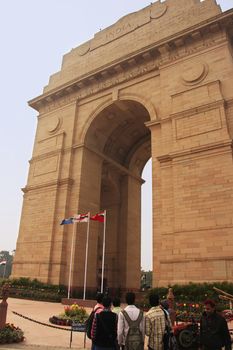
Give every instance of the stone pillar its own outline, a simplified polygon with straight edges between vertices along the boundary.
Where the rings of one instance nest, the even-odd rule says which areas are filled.
[[[102,158],[95,153],[86,148],[78,148],[74,155],[74,164],[78,164],[73,169],[72,177],[76,180],[73,187],[72,195],[70,198],[70,205],[75,202],[75,198],[78,198],[77,208],[73,208],[73,212],[84,213],[90,211],[92,215],[93,215],[103,209],[100,202],[101,186]],[[87,289],[95,293],[98,287],[98,260],[99,258],[97,254],[98,250],[98,244],[99,236],[102,237],[103,231],[103,224],[95,221],[90,221],[89,244],[87,274]],[[77,289],[83,291],[86,241],[86,234],[87,228],[86,224],[80,224],[77,228],[76,238],[74,248],[75,246],[73,273],[73,286]]]
[[[0,329],[4,328],[5,324],[6,324],[7,312],[8,304],[6,300],[7,300],[9,293],[9,286],[8,284],[4,284],[4,286],[2,288],[2,302],[0,304]]]
[[[121,256],[121,263],[120,268],[122,272],[122,276],[121,287],[132,290],[139,290],[140,286],[140,260],[141,238],[141,226],[140,215],[137,214],[141,212],[141,183],[138,179],[131,176],[125,176],[122,181],[121,194],[122,201],[121,214],[121,220],[119,234],[119,238],[122,243],[120,254]]]
[[[107,212],[106,231],[106,239],[105,262],[105,270],[106,286],[110,288],[110,294],[117,293],[120,283],[120,277],[121,273],[120,266],[120,261],[119,252],[121,251],[122,243],[119,239],[119,232],[120,212],[121,203],[120,198],[120,183],[121,175],[118,173],[116,168],[111,169],[107,164],[105,164],[102,171],[101,196],[101,208],[105,208]],[[102,239],[98,248],[99,251],[98,256],[102,256]]]

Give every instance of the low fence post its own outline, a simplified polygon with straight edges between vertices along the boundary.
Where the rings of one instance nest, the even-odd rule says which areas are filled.
[[[9,284],[4,284],[2,288],[2,302],[0,304],[0,329],[4,328],[5,324],[6,324],[7,312],[8,305],[7,301],[6,301],[9,295]]]
[[[175,303],[175,298],[171,287],[170,289],[169,287],[168,291],[167,298],[169,305],[169,313],[172,325],[172,327],[175,323],[176,319],[176,313],[174,305]]]

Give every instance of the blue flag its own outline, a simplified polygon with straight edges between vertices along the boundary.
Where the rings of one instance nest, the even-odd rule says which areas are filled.
[[[69,224],[73,224],[73,217],[70,218],[62,220],[63,221],[59,224],[62,225]]]

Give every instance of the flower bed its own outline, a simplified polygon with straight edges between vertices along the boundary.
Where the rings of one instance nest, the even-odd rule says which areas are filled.
[[[187,302],[183,303],[176,303],[176,320],[179,322],[199,322],[201,317],[204,310],[203,305],[202,303],[190,303]],[[233,320],[233,310],[230,310],[226,309],[226,305],[222,304],[224,305],[218,305],[217,307],[217,311],[220,312],[227,322],[229,322]]]
[[[11,324],[7,323],[4,328],[3,327],[0,331],[0,344],[12,343],[16,343],[20,342],[24,340],[24,334],[22,330],[18,327],[14,326],[14,324]]]
[[[62,317],[57,316],[53,316],[49,318],[49,322],[56,325],[65,326],[71,326],[72,322],[72,320],[62,318]]]
[[[203,307],[202,304],[196,303],[190,303],[186,302],[188,303],[176,303],[176,320],[180,322],[190,322],[194,321],[195,322],[199,322],[200,319],[203,311]]]
[[[60,314],[57,316],[52,316],[49,320],[51,323],[59,325],[67,326],[71,326],[73,322],[78,323],[84,324],[86,321],[89,315],[88,314],[84,308],[77,305],[78,304],[72,304],[74,305],[64,307],[64,312]]]

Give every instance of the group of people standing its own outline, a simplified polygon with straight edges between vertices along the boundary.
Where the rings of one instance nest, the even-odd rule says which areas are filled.
[[[135,294],[132,292],[127,292],[125,298],[127,306],[122,310],[120,306],[120,299],[115,299],[112,301],[110,297],[99,294],[97,297],[97,303],[94,308],[95,315],[93,320],[91,332],[92,346],[92,350],[115,350],[120,348],[126,350],[144,350],[144,339],[146,334],[148,337],[148,346],[149,350],[166,350],[164,340],[164,336],[168,326],[171,330],[171,324],[168,312],[159,304],[159,299],[157,295],[150,295],[150,301],[151,308],[144,317],[144,315],[142,310],[135,306]]]
[[[148,350],[171,350],[171,344],[169,340],[172,335],[172,326],[168,309],[168,304],[159,301],[158,295],[153,294],[149,295],[150,309],[144,316],[144,312],[135,306],[135,294],[132,292],[127,292],[125,298],[127,305],[122,311],[120,304],[120,300],[117,298],[112,301],[110,297],[99,293],[97,297],[97,303],[93,309],[94,315],[91,330],[92,350],[126,350],[144,350],[144,341],[145,335],[148,336]],[[200,321],[200,349],[207,350],[220,350],[224,347],[227,350],[231,350],[231,339],[226,320],[217,312],[213,301],[207,300],[204,304],[204,312]]]

